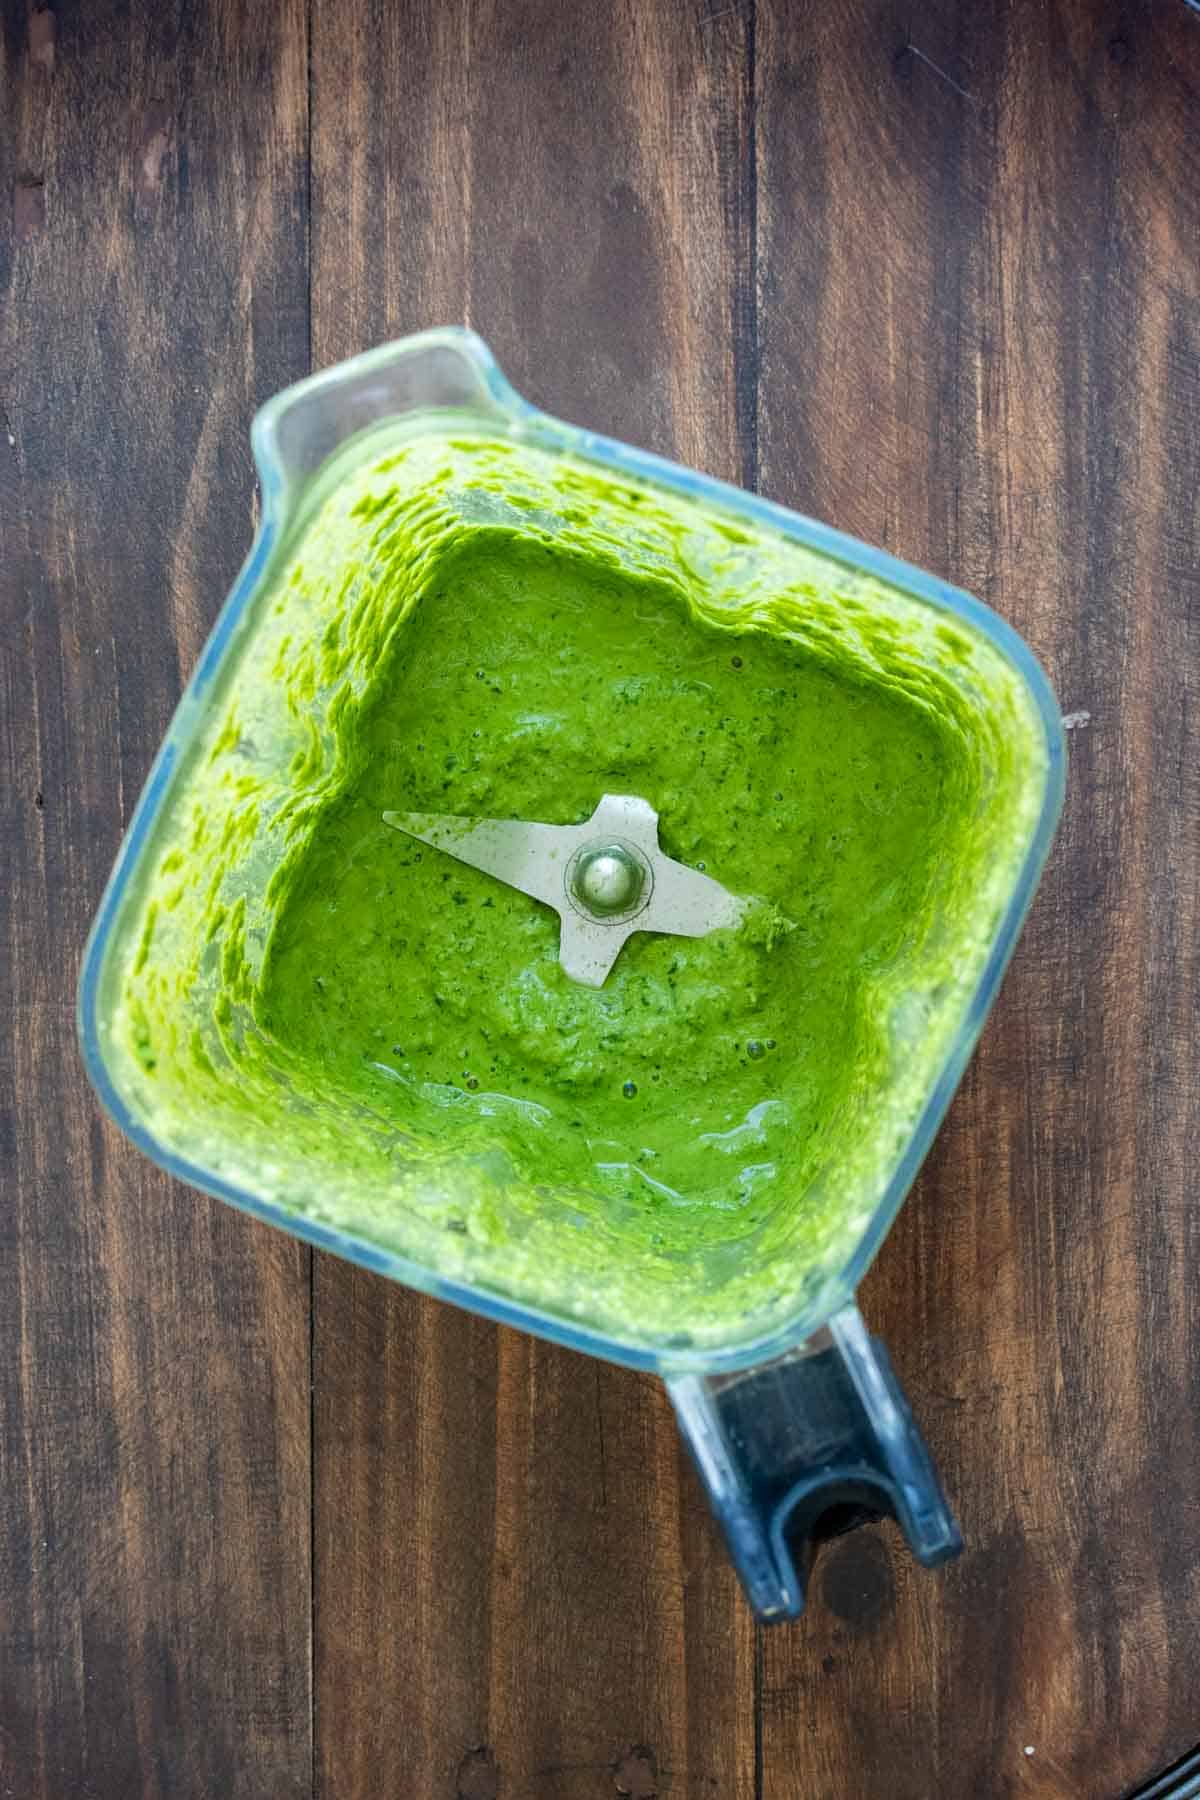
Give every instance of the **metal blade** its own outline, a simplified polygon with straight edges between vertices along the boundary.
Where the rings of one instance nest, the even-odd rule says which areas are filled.
[[[703,937],[716,929],[735,927],[742,915],[745,904],[710,876],[660,854],[655,865],[655,887],[650,905],[637,922],[637,929],[691,937]]]
[[[665,856],[658,843],[658,815],[642,797],[604,795],[588,822],[563,827],[516,820],[478,820],[438,814],[384,812],[384,823],[498,879],[530,897],[554,908],[561,918],[559,961],[569,978],[597,988],[602,985],[630,934],[642,930],[693,937],[738,924],[745,904],[708,875]]]
[[[557,909],[562,898],[564,869],[572,851],[564,844],[564,828],[511,820],[471,820],[449,815],[384,812],[384,823],[452,856]]]
[[[593,925],[569,908],[561,913],[559,960],[564,971],[573,981],[596,988],[602,987],[628,938],[637,927],[622,930]]]

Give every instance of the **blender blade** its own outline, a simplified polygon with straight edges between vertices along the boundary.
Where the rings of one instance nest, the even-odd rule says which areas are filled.
[[[604,795],[588,822],[574,826],[390,811],[383,814],[384,823],[490,875],[559,912],[561,926],[559,959],[567,976],[581,984],[601,987],[628,937],[637,930],[693,937],[738,924],[744,904],[712,878],[665,855],[658,842],[658,814],[642,797]]]

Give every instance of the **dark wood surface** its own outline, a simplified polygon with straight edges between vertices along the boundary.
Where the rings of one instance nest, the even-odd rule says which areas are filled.
[[[933,1800],[1018,1795],[1115,1800],[1200,1738],[1200,1230],[1195,1222],[1200,526],[1200,22],[1180,0],[819,5],[799,0],[394,0],[30,5],[0,0],[0,858],[0,981],[9,1013],[0,1047],[0,1796],[40,1800],[320,1795],[323,1800]],[[999,1004],[932,1156],[861,1295],[903,1374],[957,1507],[968,1549],[948,1571],[917,1572],[890,1529],[861,1530],[824,1550],[803,1622],[754,1630],[657,1385],[425,1302],[271,1233],[158,1175],[98,1115],[73,1049],[73,990],[81,943],[140,781],[253,529],[249,415],[284,382],[396,333],[464,318],[488,338],[519,388],[549,409],[755,486],[927,565],[985,596],[1033,642],[1076,724],[1064,829]]]

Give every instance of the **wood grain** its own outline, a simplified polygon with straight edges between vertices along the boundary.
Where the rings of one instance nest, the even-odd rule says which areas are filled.
[[[0,1055],[4,1236],[0,1265],[0,1793],[17,1800],[306,1794],[310,1792],[308,1258],[300,1248],[157,1174],[97,1113],[74,1044],[73,993],[82,941],[130,809],[179,690],[250,537],[253,484],[245,433],[253,404],[306,367],[304,18],[291,1],[254,15],[165,4],[3,10],[0,104],[0,738],[3,757],[0,968],[6,1023]]]
[[[1198,1235],[1189,1189],[1197,1139],[1197,676],[1200,164],[1195,130],[1200,34],[1182,8],[1102,5],[793,8],[760,3],[757,23],[762,481],[765,489],[933,568],[992,602],[1036,647],[1076,728],[1063,832],[992,1023],[922,1179],[863,1292],[864,1310],[893,1346],[957,1505],[968,1547],[959,1565],[934,1579],[915,1573],[888,1533],[861,1533],[826,1554],[809,1617],[765,1640],[762,1790],[767,1799],[876,1796],[887,1768],[889,1800],[945,1795],[1115,1796],[1192,1745],[1200,1691],[1195,1558]]]
[[[317,1792],[325,1796],[496,1795],[578,1800],[619,1793],[752,1794],[755,1637],[658,1385],[405,1296],[321,1258],[315,1268]],[[744,22],[733,12],[708,24],[668,2],[608,7],[398,5],[361,14],[318,0],[313,17],[313,346],[318,364],[419,326],[465,320],[485,335],[520,390],[550,409],[739,478],[739,347],[749,271],[747,59]]]
[[[1173,0],[1026,0],[902,9],[892,0],[570,0],[286,0],[47,7],[0,0],[0,997],[13,1023],[0,1055],[0,1795],[29,1800],[282,1796],[385,1800],[861,1800],[1111,1800],[1193,1746],[1200,1689],[1198,1239],[1189,1190],[1200,1151],[1196,1070],[1200,775],[1195,722],[1200,600],[1200,21]],[[657,1384],[469,1319],[271,1235],[155,1173],[97,1114],[77,1065],[71,1012],[79,948],[140,781],[251,530],[250,411],[288,379],[405,330],[462,319],[484,333],[521,391],[551,410],[752,485],[932,567],[987,598],[1034,643],[1076,725],[1064,828],[994,1018],[924,1173],[862,1293],[914,1397],[968,1539],[961,1562],[926,1576],[887,1530],[862,1530],[822,1551],[803,1622],[755,1634]]]

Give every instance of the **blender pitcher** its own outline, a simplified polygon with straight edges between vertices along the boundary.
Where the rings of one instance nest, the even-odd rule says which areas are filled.
[[[428,1293],[587,1352],[661,1374],[757,1617],[774,1621],[802,1611],[807,1545],[862,1518],[892,1515],[925,1565],[956,1554],[961,1539],[884,1348],[865,1329],[853,1296],[926,1152],[989,1010],[1046,857],[1062,799],[1065,741],[1047,680],[1020,637],[980,603],[887,555],[751,495],[546,416],[521,399],[471,332],[439,329],[383,347],[288,388],[259,412],[252,431],[263,509],[257,537],[161,746],[100,906],[80,976],[79,1027],[88,1076],[119,1127],[167,1171],[313,1243]],[[436,974],[392,879],[445,882],[442,930],[459,949],[433,1000],[468,1031],[479,985],[524,981],[521,944],[576,1014],[654,934],[684,946],[741,926],[751,904],[678,823],[697,791],[670,796],[671,741],[618,786],[561,732],[561,768],[547,761],[544,805],[516,821],[506,814],[499,772],[515,735],[549,729],[532,704],[502,742],[440,757],[441,781],[410,779],[416,750],[380,711],[388,658],[457,655],[452,632],[405,650],[396,632],[466,583],[480,544],[584,573],[694,593],[726,649],[780,633],[847,689],[845,718],[881,685],[953,735],[962,767],[940,849],[935,808],[927,869],[893,884],[900,925],[872,960],[870,996],[846,1002],[863,1049],[802,1164],[755,1168],[785,1199],[720,1211],[692,1238],[685,1201],[609,1148],[592,1185],[545,1171],[510,1148],[542,1130],[535,1102],[489,1092],[475,1072],[419,1080],[381,1028],[354,1053],[366,1086],[339,1076],[338,982],[370,984],[378,944],[393,945],[399,994],[424,996]],[[472,692],[521,699],[500,592],[482,591],[470,628],[494,632],[495,664],[460,671]],[[264,989],[264,969],[288,952],[298,976],[296,1008],[311,1050],[301,1057]],[[299,886],[327,922],[330,962],[285,937],[279,907]],[[641,600],[647,659],[677,626]],[[767,923],[749,951],[769,983],[777,926]],[[337,819],[352,853],[318,857],[319,831]],[[538,1054],[568,1057],[570,1035],[552,1019]],[[568,592],[561,630],[582,631],[587,602]],[[752,804],[738,818],[748,840],[773,828]],[[638,703],[637,668],[603,702]],[[832,819],[820,853],[837,860],[845,822]],[[790,1103],[786,1070],[767,1091],[780,1117]]]

